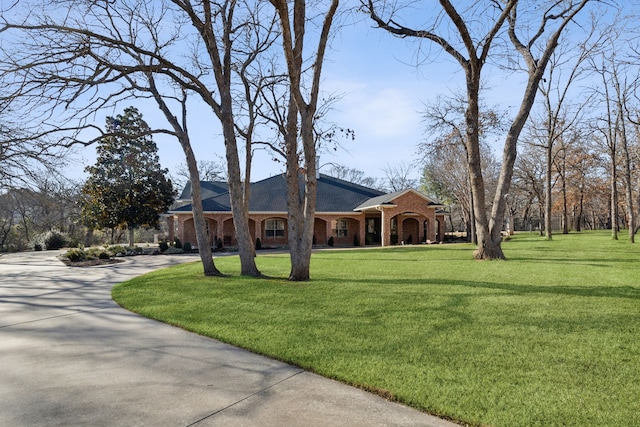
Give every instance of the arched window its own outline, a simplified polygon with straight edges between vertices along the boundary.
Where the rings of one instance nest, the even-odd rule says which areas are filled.
[[[266,220],[265,229],[265,237],[284,237],[285,233],[285,223],[283,219],[275,218]]]

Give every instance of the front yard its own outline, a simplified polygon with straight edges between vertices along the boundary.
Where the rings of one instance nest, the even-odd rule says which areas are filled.
[[[465,244],[397,247],[314,253],[311,283],[288,283],[289,263],[288,255],[258,255],[257,263],[262,272],[274,279],[240,278],[238,257],[216,258],[216,265],[231,278],[204,278],[200,264],[182,265],[142,276],[113,288],[113,299],[132,311],[279,359],[408,404],[423,411],[474,425],[513,426],[640,426],[640,246],[611,240],[607,232],[557,235],[550,243],[533,234],[518,235],[504,244],[507,262],[479,262],[471,259],[473,246]]]

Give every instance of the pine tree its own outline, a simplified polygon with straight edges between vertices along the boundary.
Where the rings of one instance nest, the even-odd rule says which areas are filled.
[[[173,201],[175,194],[171,181],[166,178],[168,171],[161,168],[156,145],[152,139],[149,127],[136,108],[130,107],[123,110],[125,114],[106,118],[106,130],[107,136],[98,143],[96,164],[85,169],[90,175],[82,189],[83,197],[82,213],[85,224],[94,226],[98,228],[129,229],[129,244],[133,246],[133,230],[140,227],[159,227],[159,214],[167,210]]]

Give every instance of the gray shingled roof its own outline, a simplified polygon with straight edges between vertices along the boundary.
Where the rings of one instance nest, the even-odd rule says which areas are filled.
[[[316,212],[351,212],[366,201],[372,198],[376,198],[385,195],[381,191],[351,183],[340,179],[321,174],[317,182],[317,195]],[[284,175],[277,175],[270,178],[251,184],[251,196],[249,208],[249,212],[287,212],[287,205],[286,180]],[[203,199],[203,205],[204,211],[213,212],[223,212],[230,211],[229,193],[227,192]],[[174,210],[173,212],[191,212],[191,205],[187,205]]]
[[[228,192],[228,185],[226,182],[222,182],[200,181],[201,191],[201,196],[203,200],[212,197]],[[191,200],[191,183],[192,182],[188,181],[183,190],[178,200]]]

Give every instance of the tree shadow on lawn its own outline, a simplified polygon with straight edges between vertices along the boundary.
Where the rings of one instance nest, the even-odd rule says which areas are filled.
[[[351,279],[350,282],[361,283],[378,283],[384,286],[392,286],[396,285],[409,286],[418,286],[431,285],[453,287],[459,286],[463,287],[478,288],[506,291],[516,294],[546,294],[589,297],[597,297],[622,298],[640,300],[640,288],[629,286],[575,286],[553,285],[532,285],[514,284],[480,281],[458,281],[431,279],[427,280],[398,278],[400,279]]]

